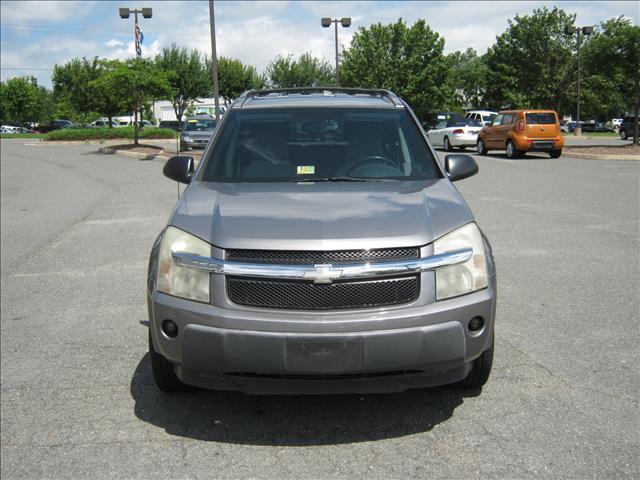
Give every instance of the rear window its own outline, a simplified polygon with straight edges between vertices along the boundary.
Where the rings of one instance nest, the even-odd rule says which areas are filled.
[[[556,118],[555,114],[551,113],[526,113],[526,120],[527,124],[533,125],[538,124],[547,125],[556,123]]]
[[[484,126],[479,121],[471,118],[458,118],[460,119],[450,120],[447,125],[449,127],[454,127],[475,126]]]
[[[365,179],[416,180],[439,178],[439,174],[432,154],[419,129],[404,109],[338,108],[263,109],[231,111],[203,165],[202,180],[216,182],[259,182],[310,181],[335,177],[348,177]]]

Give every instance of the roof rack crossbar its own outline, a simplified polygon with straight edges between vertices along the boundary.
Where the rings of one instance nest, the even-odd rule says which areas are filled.
[[[298,87],[282,88],[258,90],[249,90],[242,94],[244,97],[241,104],[241,108],[249,98],[266,96],[272,94],[281,94],[298,93],[298,94],[327,92],[336,93],[343,93],[351,95],[378,95],[387,98],[397,107],[403,106],[401,100],[391,91],[384,89],[372,89],[362,88],[340,87],[329,86],[327,87]]]

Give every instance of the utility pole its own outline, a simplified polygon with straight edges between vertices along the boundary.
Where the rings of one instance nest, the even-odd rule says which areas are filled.
[[[216,48],[215,20],[214,9],[214,0],[209,0],[209,8],[211,40],[212,60],[213,93],[214,97],[214,104],[216,121],[220,121],[219,102],[219,94],[218,71],[218,64]]]
[[[125,8],[119,8],[119,14],[122,19],[127,19],[132,12],[134,15],[134,41],[136,53],[136,61],[139,61],[141,57],[141,45],[143,37],[138,22],[138,13],[142,14],[144,18],[152,18],[152,8],[133,9]],[[139,105],[136,105],[134,109],[134,143],[138,145],[138,129]]]
[[[574,132],[574,136],[581,136],[580,111],[580,53],[581,37],[593,33],[593,26],[576,27],[572,25],[565,25],[565,35],[571,35],[576,34],[577,38],[577,89],[576,126]]]
[[[338,38],[338,23],[340,23],[343,27],[348,28],[351,24],[351,18],[347,17],[344,17],[340,19],[334,19],[327,17],[321,18],[321,23],[322,27],[326,28],[330,27],[332,22],[335,26],[335,59],[336,81],[336,86],[340,87],[339,66],[339,61]]]

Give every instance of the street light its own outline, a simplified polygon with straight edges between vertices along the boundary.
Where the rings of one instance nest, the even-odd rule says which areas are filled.
[[[350,27],[351,23],[351,17],[344,17],[340,19],[334,19],[327,17],[321,18],[321,24],[323,28],[329,28],[333,22],[335,26],[335,49],[336,71],[336,86],[339,86],[339,64],[338,41],[338,22],[345,28]]]
[[[141,13],[143,17],[148,19],[152,17],[152,8],[133,9],[125,8],[119,8],[119,16],[123,19],[128,19],[133,12],[134,16],[134,39],[137,59],[141,59],[141,45],[143,38],[143,36],[138,24],[138,14]],[[134,143],[138,144],[138,109],[134,108]]]
[[[581,37],[592,34],[594,29],[593,26],[576,27],[572,25],[565,25],[564,34],[570,36],[575,34],[577,38],[577,105],[576,126],[574,132],[574,136],[581,136],[580,115],[580,49]]]

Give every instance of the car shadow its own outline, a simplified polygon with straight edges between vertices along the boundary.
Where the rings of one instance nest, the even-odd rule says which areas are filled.
[[[509,159],[505,152],[503,153],[498,153],[490,152],[481,157],[484,157],[512,161],[525,161],[532,160],[539,161],[546,160],[544,161],[555,160],[559,160],[551,158],[548,154],[535,152],[536,153],[529,152],[517,158],[513,159]]]
[[[160,391],[155,385],[152,377],[149,355],[145,354],[138,364],[131,381],[130,392],[135,402],[134,414],[140,419],[161,428],[171,435],[207,441],[252,445],[303,446],[351,443],[398,437],[428,431],[451,417],[455,409],[462,404],[464,398],[478,396],[482,390],[460,391],[450,388],[417,389],[395,394],[339,395],[305,396],[301,395],[257,396],[234,392],[198,390],[191,392],[171,395]]]

